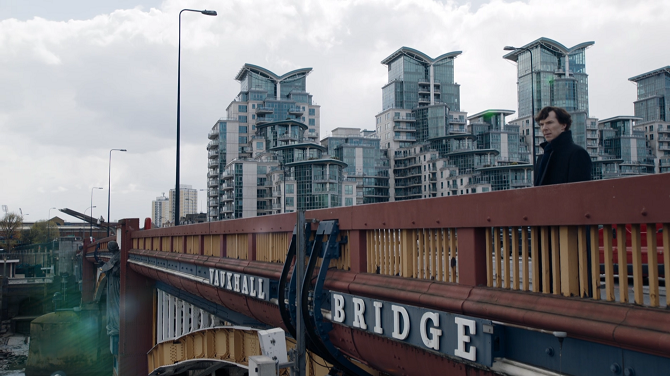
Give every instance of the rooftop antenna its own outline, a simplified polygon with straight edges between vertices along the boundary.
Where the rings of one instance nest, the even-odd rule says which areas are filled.
[[[7,205],[2,205],[2,209],[6,215],[8,213],[8,209]]]

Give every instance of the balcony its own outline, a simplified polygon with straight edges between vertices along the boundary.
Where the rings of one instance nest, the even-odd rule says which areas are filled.
[[[219,211],[220,214],[230,213],[234,211],[234,209],[232,205],[228,205],[221,207]]]
[[[218,180],[219,179],[209,179],[208,182],[208,187],[212,188],[213,187],[217,187],[219,185]]]
[[[449,126],[448,129],[449,133],[463,133],[463,134],[467,133],[467,130],[465,126]]]
[[[208,167],[211,168],[217,167],[219,166],[219,162],[218,159],[210,159],[208,163]]]
[[[663,145],[659,144],[658,149],[658,150],[669,151],[670,151],[670,144],[665,144]]]
[[[417,136],[405,134],[407,135],[402,135],[398,136],[394,135],[393,139],[395,140],[404,141],[416,141],[416,137]]]
[[[394,125],[393,130],[395,131],[412,132],[416,132],[416,128],[412,126],[404,126]]]
[[[218,124],[215,128],[209,131],[208,136],[209,139],[214,139],[218,138],[219,134],[219,131]]]
[[[304,112],[300,106],[297,106],[289,108],[288,113],[292,115],[299,115],[301,116]]]
[[[210,141],[207,146],[207,148],[208,150],[218,148],[219,144],[219,140],[217,139]]]
[[[274,111],[275,110],[271,107],[258,106],[256,109],[256,114],[259,115],[272,114]]]
[[[210,170],[207,175],[207,177],[211,179],[211,178],[215,178],[218,177],[218,171],[214,170]]]
[[[213,149],[215,150],[210,150],[208,153],[208,158],[211,159],[217,159],[219,153],[218,149]]]
[[[417,118],[409,114],[407,114],[404,116],[400,115],[394,116],[393,120],[396,121],[415,122]]]
[[[278,135],[278,140],[281,141],[296,141],[298,140],[298,136],[288,132],[286,133],[285,133]]]

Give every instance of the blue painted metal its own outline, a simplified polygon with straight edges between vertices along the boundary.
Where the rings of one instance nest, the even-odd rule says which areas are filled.
[[[563,374],[578,376],[607,376],[628,374],[633,375],[670,375],[670,358],[661,357],[568,337],[563,339],[557,337],[552,334],[503,325],[504,335],[500,336],[503,340],[500,350],[495,355],[523,363],[543,368]],[[612,371],[618,369],[618,374]]]
[[[323,319],[321,308],[330,309],[330,292],[324,289],[325,278],[331,261],[340,257],[340,246],[341,242],[337,240],[339,233],[339,227],[336,220],[320,222],[315,235],[307,269],[301,288],[302,310],[306,325],[306,335],[317,348],[320,355],[346,373],[361,376],[370,376],[367,372],[353,364],[334,346],[329,337],[329,333],[333,328],[331,323]],[[321,257],[321,265],[313,290],[311,288],[316,262]],[[329,237],[324,243],[324,236]],[[311,295],[312,303],[308,302]]]

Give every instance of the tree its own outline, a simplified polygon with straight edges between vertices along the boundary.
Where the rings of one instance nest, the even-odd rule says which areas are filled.
[[[31,244],[46,243],[54,239],[58,239],[60,236],[58,227],[55,223],[50,221],[41,220],[34,223],[31,229],[31,236],[32,240]]]
[[[3,239],[3,243],[5,246],[7,252],[11,251],[12,245],[13,243],[17,243],[20,239],[22,226],[23,226],[22,217],[21,215],[12,212],[6,213],[0,222],[0,235]]]

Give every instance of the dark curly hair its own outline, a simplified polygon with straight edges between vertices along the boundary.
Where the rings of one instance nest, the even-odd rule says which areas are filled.
[[[570,129],[572,122],[571,115],[564,109],[560,107],[549,106],[542,108],[535,118],[535,121],[539,124],[540,120],[545,120],[549,115],[549,113],[553,111],[559,123],[566,125],[565,131]]]

